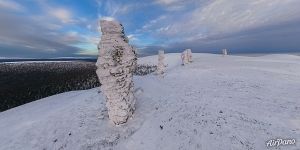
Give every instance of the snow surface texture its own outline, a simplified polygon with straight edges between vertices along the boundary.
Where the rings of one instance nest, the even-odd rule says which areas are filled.
[[[109,121],[103,93],[98,93],[99,87],[90,90],[69,92],[49,97],[0,113],[0,149],[7,150],[40,150],[44,149],[51,150],[55,149],[74,150],[106,150],[110,149],[117,150],[175,150],[179,149],[188,150],[242,150],[246,149],[267,150],[266,141],[278,138],[295,138],[297,144],[268,149],[298,150],[300,146],[300,91],[300,57],[289,55],[272,55],[257,57],[227,56],[208,54],[201,54],[193,53],[193,63],[183,67],[181,65],[180,54],[165,54],[165,61],[168,65],[164,79],[154,75],[140,76],[134,76],[135,85],[144,89],[137,97],[136,109],[133,118],[125,124],[117,127]],[[157,64],[157,56],[150,56],[139,59],[139,64]]]
[[[158,58],[157,71],[158,76],[159,75],[163,75],[165,71],[165,67],[166,67],[164,63],[165,56],[164,55],[164,51],[163,50],[159,50],[158,54]]]
[[[98,47],[99,51],[99,57],[96,64],[97,68],[96,72],[100,82],[102,84],[101,89],[106,98],[106,105],[108,109],[108,113],[110,120],[116,124],[116,125],[124,123],[131,117],[135,108],[134,106],[136,98],[135,99],[134,94],[133,73],[136,68],[137,60],[134,48],[128,44],[128,40],[125,35],[123,26],[117,21],[113,21],[101,20],[100,22],[102,35],[101,40]]]

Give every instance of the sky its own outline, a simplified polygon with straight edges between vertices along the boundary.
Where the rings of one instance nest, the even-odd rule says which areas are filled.
[[[228,49],[229,53],[270,53],[274,52],[279,53],[300,52],[300,0],[0,0],[0,58],[10,57],[11,58],[46,58],[69,57],[96,57],[98,52],[97,45],[100,39],[101,35],[99,31],[99,19],[112,18],[122,23],[125,29],[125,33],[129,39],[131,45],[135,46],[139,55],[147,55],[156,54],[158,50],[162,49],[168,52],[181,52],[185,49],[190,48],[194,52],[218,53],[224,48]]]

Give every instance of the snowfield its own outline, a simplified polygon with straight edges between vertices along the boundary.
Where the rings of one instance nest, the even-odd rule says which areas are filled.
[[[134,116],[125,125],[115,126],[108,120],[107,111],[105,107],[105,100],[98,88],[81,91],[74,91],[56,95],[23,105],[0,113],[0,150],[7,150],[94,150],[161,150],[245,150],[285,149],[300,150],[300,57],[291,55],[268,55],[259,57],[225,56],[210,54],[193,54],[193,63],[181,67],[180,54],[165,54],[166,65],[168,64],[164,78],[160,78],[152,74],[145,76],[134,76],[135,87],[143,88],[143,93],[139,93]],[[278,138],[296,140],[296,144],[270,148],[266,148],[266,141]],[[139,64],[157,64],[157,56],[150,56],[139,59]]]

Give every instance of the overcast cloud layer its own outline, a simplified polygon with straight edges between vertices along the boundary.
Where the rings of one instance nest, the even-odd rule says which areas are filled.
[[[300,45],[299,41],[300,37],[300,0],[294,0],[184,0],[130,0],[126,1],[122,0],[88,0],[84,1],[58,0],[0,0],[0,57],[22,57],[41,58],[64,57],[75,57],[96,56],[97,52],[96,45],[99,41],[100,33],[98,33],[97,20],[105,18],[113,18],[123,23],[126,33],[130,40],[131,44],[135,45],[138,49],[138,53],[143,55],[154,54],[160,49],[164,49],[168,52],[179,52],[186,48],[191,48],[195,52],[210,52],[214,53],[219,52],[221,48],[226,48],[235,53],[300,52]]]

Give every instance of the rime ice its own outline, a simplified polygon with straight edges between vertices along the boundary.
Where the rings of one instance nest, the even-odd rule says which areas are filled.
[[[192,53],[191,49],[186,49],[187,53],[187,58],[189,63],[193,62],[192,61]]]
[[[123,26],[119,22],[112,20],[101,20],[100,23],[102,35],[101,40],[98,46],[99,56],[96,64],[97,68],[96,72],[98,76],[99,80],[101,84],[101,90],[106,98],[106,105],[108,109],[109,119],[117,125],[119,124],[126,123],[129,117],[131,117],[135,108],[134,106],[135,102],[135,98],[133,93],[134,89],[134,86],[132,78],[137,62],[136,54],[134,48],[128,44],[128,39],[125,35]]]
[[[165,69],[164,58],[164,51],[163,50],[159,50],[158,55],[158,63],[157,70],[157,74],[161,75],[164,74]]]
[[[227,54],[227,49],[222,49],[222,52],[223,56],[227,55],[228,53]]]
[[[185,50],[181,53],[181,57],[182,65],[186,65],[192,62],[192,53],[191,49],[187,49]]]

